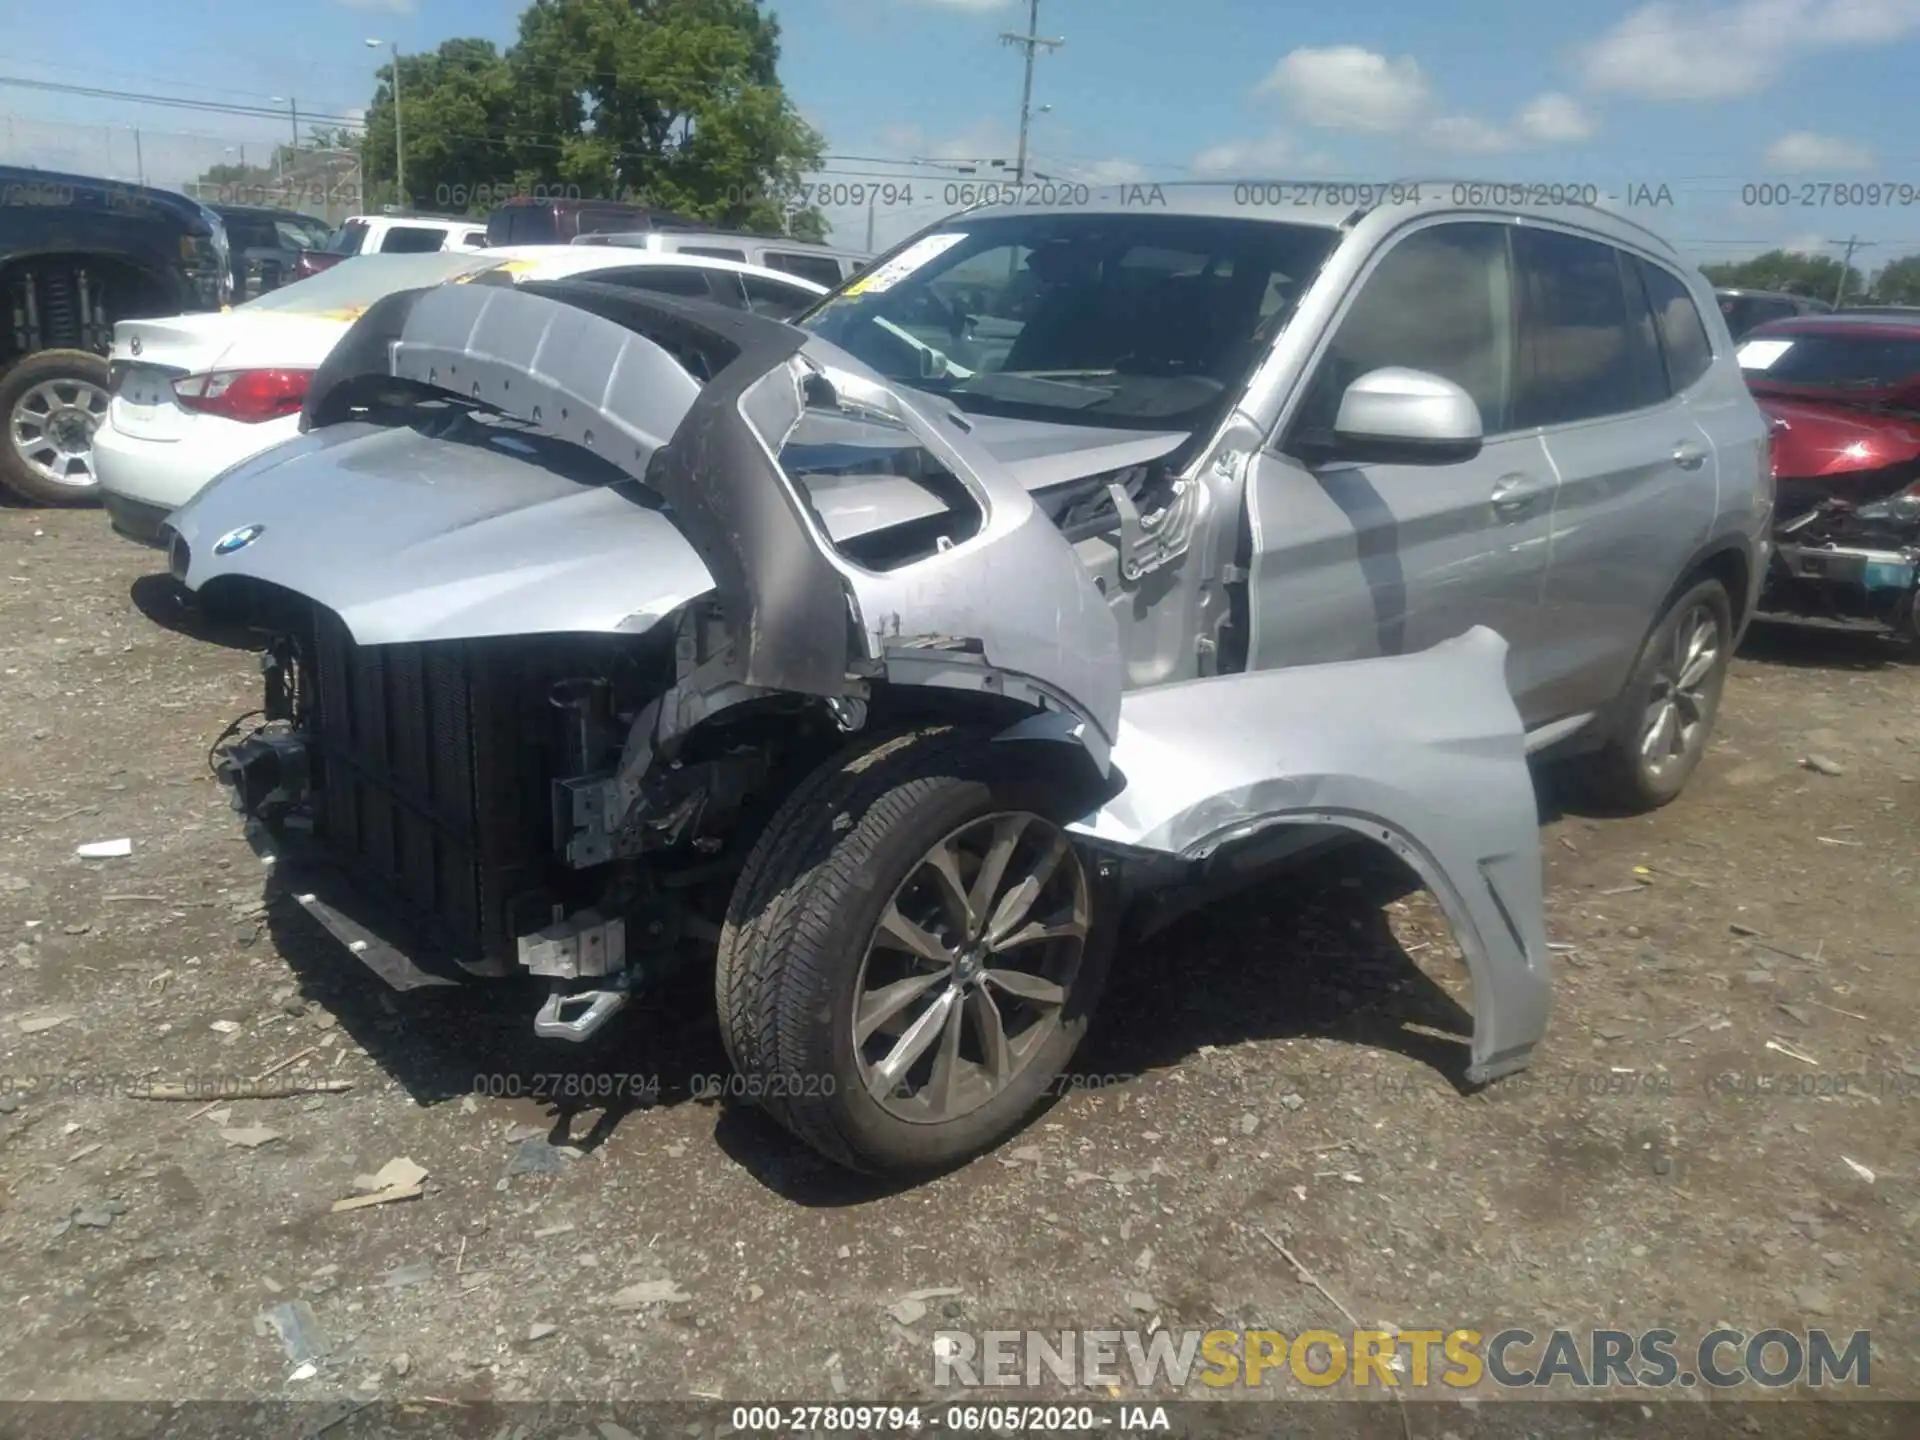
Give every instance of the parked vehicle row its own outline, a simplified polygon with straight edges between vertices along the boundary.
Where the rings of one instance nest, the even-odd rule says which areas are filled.
[[[301,413],[316,372],[361,314],[387,294],[442,282],[508,283],[579,276],[607,284],[703,300],[779,319],[791,318],[825,293],[824,287],[758,267],[684,256],[552,246],[367,255],[225,312],[126,323],[119,327],[111,361],[111,403],[93,442],[101,498],[114,527],[129,538],[158,544],[163,520],[221,472],[298,435]]]
[[[993,1146],[1031,1114],[1085,1033],[1117,945],[1285,860],[1347,842],[1381,845],[1420,875],[1451,920],[1472,977],[1471,1081],[1523,1068],[1544,1031],[1551,986],[1531,756],[1560,755],[1612,804],[1648,809],[1678,794],[1707,744],[1730,655],[1764,583],[1772,501],[1768,433],[1709,285],[1655,234],[1610,213],[1401,204],[1249,216],[1224,185],[1145,210],[1113,188],[1074,208],[980,207],[928,228],[791,318],[753,313],[746,267],[624,244],[575,246],[480,270],[481,257],[361,257],[306,286],[391,258],[458,270],[393,286],[311,353],[290,438],[237,462],[161,523],[170,570],[195,601],[262,634],[265,718],[216,744],[219,771],[275,882],[388,983],[539,981],[538,1035],[583,1044],[684,964],[710,965],[721,1032],[746,1092],[827,1157],[856,1169],[920,1173]],[[734,309],[583,268],[613,258],[742,285]],[[230,349],[178,359],[203,385],[152,391],[157,414],[268,358]]]
[[[0,450],[0,489],[35,503],[53,505],[91,502],[96,493],[90,441],[108,406],[107,354],[118,321],[217,310],[232,299],[235,277],[230,239],[218,213],[174,192],[52,172],[0,165],[0,290],[9,323],[0,332],[0,420],[7,432]]]
[[[1795,619],[1880,629],[1920,645],[1920,313],[1889,309],[1802,317],[1768,323],[1750,332],[1737,353],[1748,382],[1771,421],[1778,518],[1774,559],[1762,605],[1765,612]]]

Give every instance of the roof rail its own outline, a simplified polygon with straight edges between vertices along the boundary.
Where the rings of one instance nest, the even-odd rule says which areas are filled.
[[[1569,188],[1562,182],[1498,181],[1482,177],[1423,174],[1392,177],[1377,187],[1390,190],[1397,186],[1419,188],[1424,192],[1424,187],[1431,185],[1456,185],[1505,186],[1512,189],[1523,189],[1535,182],[1555,188]],[[1638,231],[1652,240],[1665,252],[1677,259],[1681,258],[1678,250],[1671,241],[1650,227],[1615,210],[1582,202],[1572,202],[1569,207],[1590,210]],[[1373,207],[1363,207],[1356,215],[1360,214]]]

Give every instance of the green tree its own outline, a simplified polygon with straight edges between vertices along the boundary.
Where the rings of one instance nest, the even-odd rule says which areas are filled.
[[[524,182],[578,185],[584,194],[625,195],[719,226],[776,231],[819,239],[825,227],[818,213],[799,204],[801,178],[819,163],[823,140],[800,116],[778,82],[779,23],[754,0],[537,0],[521,15],[518,40],[507,55],[516,97],[515,173]]]
[[[1714,285],[1769,290],[1812,297],[1831,301],[1840,288],[1843,268],[1840,262],[1828,256],[1816,256],[1775,249],[1744,261],[1702,265],[1701,270]],[[1856,297],[1864,291],[1864,278],[1857,268],[1845,267],[1845,294]]]
[[[407,200],[426,208],[486,210],[496,190],[575,186],[583,196],[630,198],[726,228],[784,231],[802,238],[822,239],[826,225],[817,211],[800,204],[802,176],[819,164],[823,140],[799,115],[778,81],[779,25],[757,0],[535,0],[520,16],[517,42],[503,55],[483,39],[446,40],[434,54],[404,55],[399,60]],[[395,178],[392,65],[382,68],[360,149],[370,201]]]
[[[1871,294],[1874,300],[1882,303],[1920,305],[1920,253],[1894,259],[1882,268],[1872,281]]]
[[[435,52],[399,58],[406,196],[399,198],[404,205],[437,210],[483,210],[490,187],[507,185],[515,174],[508,136],[517,122],[513,75],[491,41],[459,37],[443,42]],[[365,185],[370,199],[379,192],[391,193],[396,174],[392,63],[382,68],[360,147]]]

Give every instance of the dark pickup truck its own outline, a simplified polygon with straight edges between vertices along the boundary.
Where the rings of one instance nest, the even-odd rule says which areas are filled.
[[[7,323],[0,331],[0,418],[7,430],[0,448],[0,488],[34,504],[85,504],[97,499],[98,488],[92,462],[92,435],[107,413],[110,389],[107,361],[116,321],[219,309],[232,299],[231,257],[225,227],[214,211],[178,193],[116,181],[0,165],[0,287]]]

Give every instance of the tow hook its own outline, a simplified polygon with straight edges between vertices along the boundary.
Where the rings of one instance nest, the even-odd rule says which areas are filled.
[[[533,1028],[538,1037],[579,1043],[588,1039],[627,1003],[636,974],[626,963],[625,921],[590,908],[565,917],[557,906],[551,923],[540,931],[518,937],[519,962],[532,973],[554,980],[554,988],[536,1015]],[[582,979],[601,979],[601,988],[568,991],[563,985]]]
[[[628,990],[622,988],[571,992],[553,991],[543,1004],[534,1021],[534,1031],[539,1038],[583,1042],[599,1030],[629,999]],[[585,1007],[576,1015],[566,1019],[567,1012],[575,1007]]]

